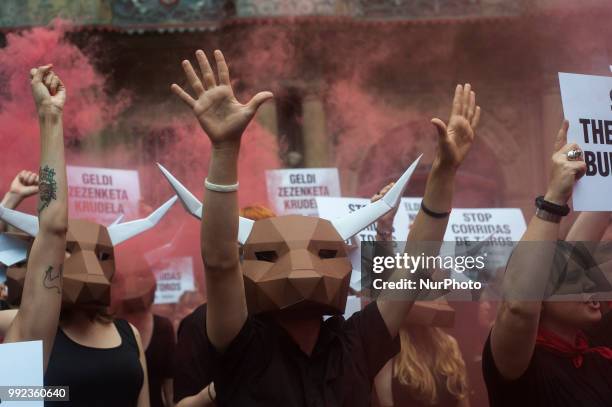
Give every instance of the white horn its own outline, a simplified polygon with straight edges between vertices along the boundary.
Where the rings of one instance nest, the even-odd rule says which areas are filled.
[[[4,206],[0,205],[0,220],[1,220],[31,236],[36,236],[38,232],[39,228],[39,224],[38,217],[17,211],[3,207]]]
[[[203,206],[201,202],[179,181],[166,169],[161,164],[157,163],[162,173],[168,181],[176,193],[187,212],[198,219],[202,219],[202,210]],[[250,235],[254,222],[255,221],[243,217],[239,217],[239,223],[238,240],[240,244],[244,244]]]
[[[360,232],[399,204],[402,195],[408,183],[422,156],[421,154],[403,174],[395,184],[382,198],[347,215],[331,222],[335,228],[343,239],[346,240]]]
[[[112,244],[115,245],[119,244],[148,230],[155,226],[161,220],[176,201],[178,197],[174,196],[166,202],[147,217],[143,219],[136,220],[124,223],[114,224],[107,228]]]

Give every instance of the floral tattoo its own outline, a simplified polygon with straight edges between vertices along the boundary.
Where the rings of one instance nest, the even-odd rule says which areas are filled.
[[[52,200],[56,200],[57,198],[56,194],[57,190],[57,183],[55,179],[56,171],[46,165],[40,169],[39,182],[39,200],[38,213],[42,212],[48,206]]]

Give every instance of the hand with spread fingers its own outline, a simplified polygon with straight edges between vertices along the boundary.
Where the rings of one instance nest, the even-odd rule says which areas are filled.
[[[481,110],[476,104],[476,96],[469,83],[464,85],[457,85],[452,105],[451,115],[447,123],[438,118],[431,119],[436,128],[439,136],[438,145],[438,152],[436,160],[441,167],[456,170],[463,162],[473,142],[475,135],[475,130],[479,122]]]
[[[53,65],[49,64],[41,67],[31,69],[30,74],[32,91],[38,114],[53,114],[58,115],[62,113],[66,97],[66,90],[64,84],[56,74],[52,71]]]
[[[241,135],[255,114],[260,105],[273,97],[272,92],[261,92],[257,94],[246,104],[240,103],[235,96],[230,81],[229,69],[222,53],[218,50],[214,52],[217,68],[217,79],[206,56],[202,50],[197,50],[196,55],[202,77],[201,81],[190,62],[186,60],[181,63],[185,72],[187,80],[195,94],[195,98],[178,85],[174,83],[171,88],[173,92],[183,100],[193,111],[203,129],[215,146],[230,143],[239,143]]]

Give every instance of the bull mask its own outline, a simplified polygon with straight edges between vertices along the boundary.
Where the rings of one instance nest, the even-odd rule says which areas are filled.
[[[242,271],[245,284],[245,293],[248,309],[251,314],[274,311],[287,310],[304,314],[332,315],[344,313],[352,268],[345,241],[360,232],[399,204],[403,192],[421,157],[418,157],[383,198],[345,216],[332,221],[320,218],[295,215],[282,216],[254,221],[240,216],[239,223],[238,242],[242,245],[243,253]],[[202,203],[166,169],[158,164],[162,172],[178,196],[187,212],[200,220],[202,216]]]
[[[110,305],[110,292],[111,282],[115,271],[114,246],[134,237],[155,226],[163,217],[175,202],[178,197],[174,196],[147,217],[143,219],[122,223],[118,221],[107,227],[93,222],[82,220],[69,220],[66,249],[66,257],[63,267],[63,284],[62,297],[63,306],[82,306],[105,307]],[[9,289],[9,301],[14,304],[19,304],[26,273],[26,264],[30,243],[38,232],[38,217],[0,206],[0,219],[27,234],[19,236],[10,233],[0,234],[0,262],[9,267],[7,273],[7,285]]]

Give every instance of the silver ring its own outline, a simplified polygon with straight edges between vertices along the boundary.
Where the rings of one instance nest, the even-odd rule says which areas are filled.
[[[567,159],[572,161],[575,160],[579,159],[582,155],[582,151],[577,149],[572,149],[566,153]]]

